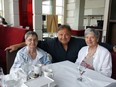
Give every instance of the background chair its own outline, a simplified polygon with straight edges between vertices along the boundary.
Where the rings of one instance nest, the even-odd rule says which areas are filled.
[[[24,42],[24,37],[25,33],[29,30],[22,28],[10,27],[6,26],[8,27],[0,26],[0,42],[1,40],[0,45],[0,67],[2,67],[5,74],[8,73],[7,70],[6,56],[6,52],[4,51],[6,47],[10,46],[11,45],[17,44],[23,42]]]
[[[18,50],[11,52],[10,53],[7,49],[6,54],[6,61],[7,73],[10,73],[10,68],[11,68],[13,64]]]

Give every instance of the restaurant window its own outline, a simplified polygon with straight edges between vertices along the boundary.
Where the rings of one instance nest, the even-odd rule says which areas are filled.
[[[46,15],[48,15],[52,13],[51,11],[52,9],[50,8],[52,8],[51,4],[51,0],[43,0],[42,3],[42,22],[43,20],[42,24],[42,28],[43,32],[46,32],[47,30],[47,26]]]
[[[51,1],[49,0],[45,0],[47,1],[43,1],[42,4],[42,14],[51,14]]]
[[[56,0],[56,15],[58,15],[58,23],[61,24],[63,23],[63,18],[64,14],[63,9],[64,11],[64,2],[63,1],[65,0]]]
[[[0,16],[3,16],[3,0],[0,0]]]

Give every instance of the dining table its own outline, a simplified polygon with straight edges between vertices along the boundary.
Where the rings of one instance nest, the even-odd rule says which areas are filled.
[[[78,66],[77,64],[69,61],[63,61],[61,62],[60,62],[49,64],[45,66],[41,67],[43,68],[45,68],[43,69],[48,68],[52,70],[52,76],[48,78],[47,77],[46,75],[44,78],[44,74],[42,77],[38,77],[38,78],[27,81],[23,83],[21,82],[22,80],[18,79],[20,80],[20,82],[18,80],[15,82],[13,81],[15,80],[13,80],[9,82],[15,83],[16,86],[7,86],[9,87],[116,87],[116,80],[106,76],[96,71],[86,68],[85,69],[83,74],[81,75],[80,75],[79,71]],[[82,78],[83,80],[81,81],[77,79],[81,76]],[[15,76],[13,75],[12,75],[8,78],[10,79]],[[18,84],[21,83],[23,85],[19,86],[16,84]],[[24,77],[23,75],[20,76]],[[44,86],[43,85],[44,83]]]
[[[79,81],[78,79],[80,76],[79,72],[77,68],[78,67],[77,64],[73,63],[69,61],[65,61],[61,62],[55,63],[48,65],[51,69],[52,67],[53,73],[53,80],[55,81],[56,85],[56,87],[116,87],[116,80],[115,80],[100,73],[96,71],[89,69],[86,68],[84,74],[82,75],[83,81]]]

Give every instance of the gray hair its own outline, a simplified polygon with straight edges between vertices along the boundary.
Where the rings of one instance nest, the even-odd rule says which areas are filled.
[[[98,40],[100,35],[99,31],[96,30],[91,28],[88,28],[86,29],[84,35],[85,33],[85,36],[89,34],[90,32],[94,33],[95,36]]]
[[[28,31],[25,35],[25,41],[30,35],[35,36],[38,38],[38,36],[36,32],[32,31]]]

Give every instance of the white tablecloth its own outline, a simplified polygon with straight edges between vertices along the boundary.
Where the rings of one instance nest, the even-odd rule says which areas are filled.
[[[101,74],[95,71],[88,69],[86,69],[84,75],[83,73],[83,77],[84,81],[82,82],[78,81],[77,78],[79,77],[79,73],[77,69],[77,65],[73,63],[68,61],[63,61],[65,62],[61,62],[52,64],[45,66],[46,67],[51,68],[53,71],[53,81],[54,79],[56,86],[54,87],[116,87],[116,80],[112,79]],[[42,82],[38,80],[40,80],[39,77],[37,81],[36,79],[33,83],[33,81],[30,83],[27,84],[32,84],[33,86],[34,87],[39,87],[38,84]],[[17,85],[21,83],[22,82],[16,81],[19,83],[17,84],[16,82],[15,82],[17,86],[15,87],[20,87],[20,86]],[[29,87],[25,85],[24,83],[21,87]],[[10,84],[12,84],[13,81],[14,84],[13,80],[9,81],[11,82]],[[9,76],[9,79],[12,78],[13,75],[12,74],[10,78]],[[11,87],[13,86],[9,86],[7,87]],[[45,83],[43,80],[42,81]],[[34,82],[34,86],[33,84]],[[47,87],[46,85],[45,87]]]
[[[65,62],[61,62],[48,65],[53,69],[54,77],[53,75],[53,79],[54,79],[57,86],[58,87],[116,87],[116,80],[112,79],[101,74],[95,71],[88,69],[86,69],[86,71],[83,75],[83,77],[85,81],[83,82],[78,81],[77,79],[79,76],[78,70],[77,69],[77,65],[73,63],[68,61],[63,61]]]

